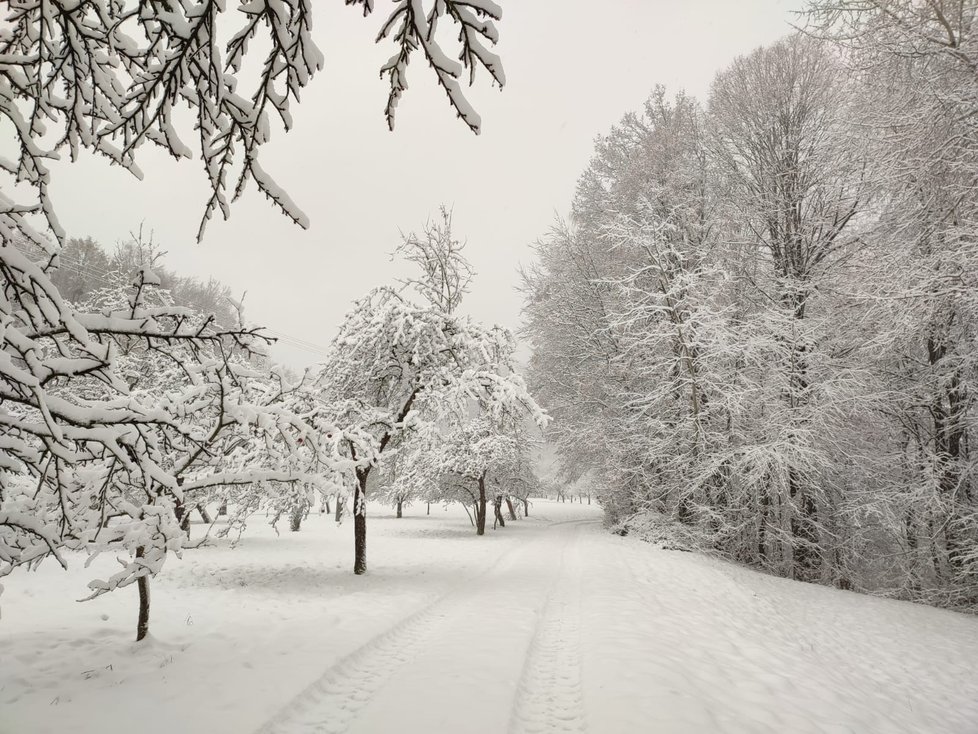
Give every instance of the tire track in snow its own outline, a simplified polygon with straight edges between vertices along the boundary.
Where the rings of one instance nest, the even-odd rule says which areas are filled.
[[[534,546],[547,540],[549,532],[545,532],[530,542],[518,544],[508,550],[487,569],[474,577],[466,579],[422,608],[371,639],[330,667],[257,730],[255,734],[340,734],[346,731],[373,697],[402,666],[416,657],[426,644],[449,619],[457,618],[459,609],[477,598],[480,581],[491,575],[503,574],[512,567],[518,554],[533,553]],[[581,524],[580,520],[552,523],[548,531],[563,526]]]
[[[414,657],[433,633],[439,622],[450,610],[451,602],[442,597],[372,639],[327,669],[321,676],[281,709],[271,720],[258,730],[258,734],[276,734],[310,732],[337,734],[346,731],[361,710],[399,667]]]
[[[581,677],[580,628],[579,528],[568,546],[564,548],[558,573],[541,613],[525,662],[511,716],[509,729],[512,734],[587,732]]]

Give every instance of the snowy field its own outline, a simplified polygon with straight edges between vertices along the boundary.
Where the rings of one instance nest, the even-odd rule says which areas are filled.
[[[833,732],[978,732],[978,618],[773,578],[693,554],[662,550],[601,531],[599,508],[535,500],[530,516],[478,539],[461,509],[410,507],[399,521],[387,508],[371,507],[368,545],[369,575],[351,575],[352,522],[337,527],[329,517],[312,516],[297,534],[282,528],[280,538],[258,517],[235,549],[222,540],[171,560],[153,585],[152,638],[138,646],[133,643],[136,607],[134,587],[79,605],[86,581],[115,565],[107,556],[86,571],[78,557],[67,575],[54,564],[6,578],[0,625],[0,732],[7,734],[69,733],[380,732]]]

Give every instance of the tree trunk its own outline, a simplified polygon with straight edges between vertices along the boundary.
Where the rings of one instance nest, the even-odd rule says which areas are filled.
[[[355,546],[354,573],[359,576],[367,572],[366,549],[366,488],[369,468],[357,471],[358,482],[355,489],[354,498],[354,524]]]
[[[762,495],[760,499],[760,509],[758,522],[757,545],[758,558],[763,563],[767,558],[767,544],[766,531],[767,527],[771,501],[766,487],[761,488]]]
[[[590,505],[591,505],[591,496],[589,492],[587,495],[587,500],[588,500],[587,504]]]
[[[302,519],[303,519],[304,509],[301,505],[296,505],[291,509],[290,516],[290,528],[292,532],[297,532],[300,530]]]
[[[526,498],[522,498],[522,501],[524,509],[524,517],[529,517],[529,506],[528,497]]]
[[[136,640],[138,642],[142,640],[147,636],[149,628],[150,600],[149,575],[144,575],[137,578],[137,584],[139,603]],[[136,551],[136,559],[144,558],[144,546],[139,546]]]
[[[226,500],[223,500],[219,506],[217,513],[218,517],[227,516],[228,512],[228,505]]]
[[[517,517],[513,503],[511,497],[507,495],[505,498],[505,502],[506,502],[510,519],[514,521],[518,518]]]
[[[343,507],[343,502],[340,496],[338,494],[336,498],[335,511],[334,518],[335,522],[339,523],[342,519]]]
[[[331,512],[330,504],[329,499],[327,496],[323,501],[323,513],[328,514]]]
[[[396,518],[402,518],[403,516],[402,510],[403,506],[403,499],[398,497],[396,505]]]
[[[497,526],[501,527],[505,527],[505,522],[501,511],[502,503],[502,495],[495,495],[493,506],[494,508],[494,530]]]
[[[204,523],[211,524],[212,520],[205,506],[199,503],[196,507]]]
[[[794,503],[790,526],[792,537],[792,561],[794,578],[805,581],[814,581],[818,580],[821,563],[820,550],[818,546],[817,519],[817,506],[810,492],[802,488],[795,468],[789,468],[789,496]]]
[[[479,498],[477,503],[476,516],[476,523],[477,535],[481,536],[485,534],[486,513],[487,501],[485,489],[484,475],[478,479],[479,491]]]
[[[430,515],[430,502],[428,502],[427,505],[427,515]]]
[[[964,563],[970,543],[964,532],[964,523],[960,522],[964,512],[963,501],[971,498],[971,487],[967,479],[962,480],[960,464],[966,442],[966,402],[960,383],[959,371],[954,371],[946,380],[946,384],[935,398],[930,410],[934,429],[934,448],[940,473],[938,482],[939,490],[948,507],[947,517],[943,524],[943,534],[949,567],[953,575],[960,578],[964,569]],[[938,366],[948,351],[947,344],[937,343],[932,336],[927,345],[931,365]]]
[[[189,535],[190,533],[190,517],[182,500],[176,499],[174,501],[174,515],[178,522],[180,529]]]

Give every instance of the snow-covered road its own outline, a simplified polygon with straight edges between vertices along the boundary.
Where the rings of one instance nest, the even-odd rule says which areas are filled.
[[[555,524],[531,540],[510,548],[489,570],[470,578],[328,668],[315,682],[286,705],[261,731],[268,734],[295,732],[383,732],[400,726],[402,731],[433,732],[449,731],[504,732],[511,721],[516,730],[535,731],[536,721],[568,716],[577,722],[581,718],[579,686],[574,687],[575,696],[565,697],[557,686],[559,665],[577,661],[555,651],[560,647],[576,658],[581,644],[578,636],[566,634],[552,640],[562,618],[575,619],[579,611],[562,609],[555,603],[575,574],[568,566],[568,556],[578,552],[583,525],[595,526],[595,520],[574,520]]]
[[[137,650],[121,641],[128,628],[72,644],[92,624],[49,615],[50,589],[13,584],[4,602],[12,611],[36,603],[34,627],[22,616],[13,620],[11,638],[0,623],[0,732],[128,732],[139,721],[139,731],[303,733],[702,732],[978,733],[978,618],[768,577],[717,560],[661,549],[604,532],[594,508],[538,502],[532,517],[478,540],[463,517],[447,513],[371,520],[371,576],[353,579],[345,567],[323,569],[322,552],[340,549],[339,532],[323,520],[292,536],[245,538],[238,549],[209,548],[168,569],[158,585],[154,644]],[[53,667],[27,649],[31,639],[62,659]],[[196,625],[181,623],[180,610],[192,609]],[[41,570],[47,580],[71,578]]]

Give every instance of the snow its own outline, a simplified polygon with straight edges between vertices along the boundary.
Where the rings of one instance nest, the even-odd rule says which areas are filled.
[[[371,505],[368,525],[369,575],[352,575],[352,521],[336,527],[330,516],[311,515],[300,532],[277,535],[256,516],[235,548],[222,539],[171,560],[153,586],[152,638],[134,645],[135,591],[122,591],[75,605],[93,571],[69,553],[70,573],[49,562],[33,573],[17,572],[6,578],[0,634],[0,732],[187,732],[473,732],[950,732],[978,732],[978,618],[766,576],[715,559],[669,550],[604,532],[597,507],[537,500],[527,518],[477,538],[461,508],[410,506],[399,521],[389,509]],[[114,560],[104,556],[92,563],[97,571],[111,571]]]

